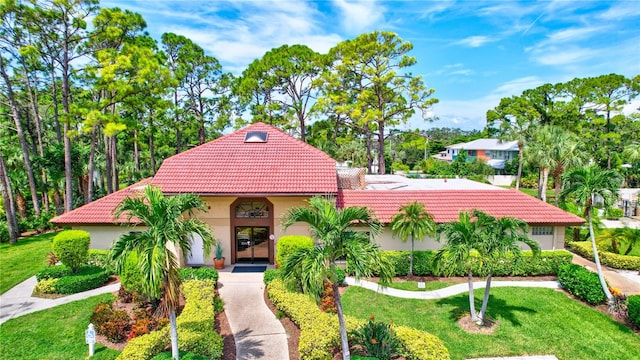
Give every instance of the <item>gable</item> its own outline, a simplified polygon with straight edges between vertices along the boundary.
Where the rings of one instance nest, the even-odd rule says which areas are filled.
[[[256,195],[275,194],[290,195],[294,194],[307,195],[333,193],[337,193],[337,179],[335,161],[323,152],[272,127],[263,123],[257,123],[238,131],[166,159],[151,182],[160,187],[166,194],[185,193],[194,193],[204,195]]]

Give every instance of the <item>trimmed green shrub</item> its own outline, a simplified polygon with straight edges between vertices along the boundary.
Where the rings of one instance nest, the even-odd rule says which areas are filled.
[[[624,211],[621,209],[617,208],[608,208],[606,211],[606,218],[610,220],[616,220],[624,216]]]
[[[55,292],[59,294],[73,294],[97,288],[106,282],[109,278],[110,274],[106,271],[98,267],[90,266],[81,267],[77,273],[59,278],[54,284]]]
[[[346,276],[346,274],[345,269],[337,267],[339,268],[336,268],[336,279],[338,284],[343,284],[345,280]]]
[[[52,294],[56,292],[55,285],[55,284],[58,280],[59,279],[49,278],[47,279],[43,279],[37,282],[37,283],[34,289],[34,292],[44,294]]]
[[[450,354],[443,341],[435,335],[419,330],[403,326],[396,326],[394,330],[399,341],[400,342],[401,354],[409,360],[446,360],[450,359]]]
[[[88,252],[90,244],[90,235],[88,232],[81,230],[66,230],[57,234],[53,239],[52,250],[57,258],[64,264],[69,267],[75,272],[78,268],[86,263],[88,256]]]
[[[573,295],[590,304],[595,305],[602,303],[606,300],[606,296],[601,286],[598,275],[581,266],[573,264],[561,265],[558,275],[558,280],[563,288]]]
[[[39,282],[44,279],[57,279],[66,276],[71,275],[72,269],[64,265],[57,265],[53,266],[47,267],[42,270],[36,274],[36,278]]]
[[[640,257],[636,256],[622,255],[617,254],[607,251],[602,251],[607,249],[606,248],[602,249],[598,248],[601,263],[616,269],[636,270],[640,270]],[[572,242],[570,246],[575,252],[585,258],[590,259],[594,258],[592,246],[590,241],[585,241],[583,242]]]
[[[263,281],[265,285],[268,285],[272,280],[276,278],[280,278],[281,275],[280,270],[272,269],[267,269],[269,270],[265,270],[263,277]]]
[[[627,298],[627,311],[629,320],[636,328],[640,329],[640,295],[632,295]]]
[[[218,271],[212,268],[204,267],[198,268],[181,268],[178,270],[180,277],[183,281],[186,280],[203,280],[208,279],[217,282],[219,277]]]
[[[294,322],[301,328],[299,347],[300,359],[323,360],[332,358],[332,350],[340,346],[339,326],[337,316],[320,311],[314,300],[309,295],[288,291],[281,279],[276,278],[271,281],[266,289],[270,299],[278,309],[284,312]],[[427,333],[415,330],[412,336],[396,333],[400,341],[406,347],[404,351],[407,359],[425,359],[444,360],[449,359],[447,350],[441,340],[434,336]],[[433,342],[437,345],[428,345],[428,349],[434,348],[446,352],[446,357],[430,357],[422,356],[420,349],[424,345],[419,338],[414,338],[413,336],[426,338],[425,342]],[[367,322],[349,316],[345,316],[347,332],[351,332],[363,326]],[[428,350],[429,354],[438,352]]]
[[[144,294],[144,281],[143,276],[138,266],[138,256],[136,252],[131,252],[128,256],[122,269],[119,274],[122,286],[128,291],[141,296]]]
[[[181,351],[179,353],[179,358],[182,360],[209,360],[210,358],[189,352],[185,352]],[[171,351],[167,351],[159,354],[152,358],[152,360],[173,360]]]
[[[214,306],[215,288],[216,282],[210,279],[203,280],[187,280],[183,282],[181,290],[186,302],[185,306],[181,314],[177,319],[179,348],[185,351],[211,359],[218,359],[222,356],[223,346],[223,339],[215,330],[214,325],[215,315]],[[170,344],[169,325],[161,329],[132,339],[119,356],[118,359],[135,360],[145,360],[149,359],[165,350]]]
[[[520,258],[509,256],[492,263],[491,267],[494,276],[534,276],[557,275],[559,267],[564,264],[570,264],[573,256],[570,252],[563,250],[555,250],[553,251],[542,251],[539,256],[533,256],[532,251],[522,251]],[[435,251],[427,250],[425,251],[414,251],[414,275],[419,276],[443,276],[444,272],[436,270],[434,262]],[[395,251],[385,250],[384,253],[391,261],[394,266],[395,272],[395,276],[406,276],[409,269],[409,251]],[[473,274],[476,276],[486,276],[489,269],[486,264],[482,267],[479,259],[475,258],[472,262],[473,266]],[[466,276],[466,270],[461,268],[454,271],[454,276]],[[349,264],[347,262],[346,273],[351,273]]]
[[[295,235],[287,235],[279,238],[277,242],[276,261],[276,266],[279,267],[283,266],[285,260],[287,255],[296,251],[301,248],[313,248],[314,244],[313,239],[309,237],[305,236]]]

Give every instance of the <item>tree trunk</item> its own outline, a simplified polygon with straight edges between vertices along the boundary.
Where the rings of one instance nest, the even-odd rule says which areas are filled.
[[[117,162],[117,138],[116,140],[117,135],[113,135],[111,138],[112,143],[111,147],[112,167],[113,180],[114,192],[118,191],[119,189],[119,178]]]
[[[519,150],[519,159],[518,170],[516,180],[516,190],[519,190],[522,172],[523,166],[523,147],[524,146],[519,143],[518,142]]]
[[[85,200],[85,205],[92,201],[93,193],[93,183],[94,179],[95,159],[96,137],[96,125],[92,125],[91,139],[90,152],[89,156],[87,190]]]
[[[69,80],[70,76],[69,39],[65,37],[63,44],[62,79],[62,104],[65,117],[63,120],[63,130],[64,152],[65,174],[65,212],[71,211],[73,206],[72,179],[71,142],[68,133],[70,129],[70,85]]]
[[[171,340],[172,358],[176,360],[180,359],[179,358],[178,338],[176,318],[175,310],[173,309],[172,309],[169,314],[170,328]]]
[[[478,319],[475,309],[475,301],[474,296],[473,281],[472,272],[469,268],[468,275],[469,299],[470,307],[470,312],[471,320],[477,323]]]
[[[133,138],[134,154],[133,153],[134,161],[134,168],[137,173],[140,173],[140,153],[138,145],[138,133],[137,129],[134,129],[133,132],[134,140]]]
[[[365,134],[366,138],[366,142],[367,162],[367,174],[372,174],[372,165],[373,161],[371,151],[372,151],[371,138],[369,130],[367,130]]]
[[[105,133],[104,137],[105,159],[105,174],[106,182],[107,194],[113,193],[113,186],[111,174],[111,160],[110,153],[111,155],[110,147],[111,143],[109,138]]]
[[[588,216],[588,220],[590,236],[593,251],[594,255],[594,259],[601,286],[607,298],[610,309],[613,304],[613,296],[610,292],[603,274],[599,257],[598,251],[596,245],[593,227],[591,210],[589,210]]]
[[[548,168],[543,168],[540,173],[541,181],[540,179],[539,192],[539,197],[542,201],[546,202],[546,191],[548,182],[549,170]]]
[[[156,161],[154,153],[155,153],[154,138],[154,134],[153,113],[149,118],[149,145],[150,159],[150,163],[153,176],[156,172]]]
[[[413,268],[414,250],[414,239],[412,235],[411,241],[411,245],[410,262],[410,266],[408,276],[410,278],[414,277],[413,276]]]
[[[350,360],[350,353],[347,334],[343,311],[339,292],[339,288],[338,283],[333,282],[332,285],[334,299],[336,306],[339,323],[341,340],[341,345],[343,357],[343,360]]]
[[[59,114],[57,94],[57,88],[55,76],[55,66],[53,58],[51,61],[51,84],[52,98],[53,108],[54,122],[56,133],[56,138],[58,143],[62,143],[62,138],[59,119]]]
[[[384,175],[386,171],[385,167],[384,150],[384,122],[379,120],[378,125],[378,174],[383,175]]]
[[[34,214],[39,217],[40,214],[40,205],[36,185],[25,136],[19,116],[11,82],[6,72],[4,60],[0,55],[0,73],[6,84],[6,90],[11,112],[15,125],[23,155],[32,200],[34,209]]]
[[[174,118],[176,133],[176,154],[180,153],[181,151],[181,144],[182,140],[180,128],[180,123],[178,109],[178,94],[177,89],[178,88],[174,89]]]
[[[65,174],[65,212],[71,211],[73,207],[72,180],[72,171],[71,148],[71,141],[68,135],[69,127],[69,121],[66,119],[63,125],[64,133],[63,137],[64,143],[64,152]]]
[[[9,242],[12,244],[16,243],[20,233],[15,210],[15,203],[13,199],[11,184],[7,173],[2,154],[0,152],[0,191],[2,194],[2,198],[8,227],[9,237]]]
[[[489,299],[490,291],[492,277],[492,273],[490,272],[486,280],[484,295],[483,302],[481,308],[479,319],[480,323],[480,325],[484,325],[485,315]]]

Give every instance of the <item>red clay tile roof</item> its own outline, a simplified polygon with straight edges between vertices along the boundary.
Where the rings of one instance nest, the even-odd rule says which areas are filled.
[[[126,213],[121,215],[116,221],[113,212],[123,199],[138,192],[151,181],[150,177],[128,187],[103,197],[81,207],[53,218],[51,222],[57,225],[88,224],[108,224],[129,223],[126,218]],[[130,223],[136,223],[137,219],[133,218]]]
[[[231,134],[166,159],[154,177],[152,183],[161,187],[166,194],[184,193],[209,194],[333,194],[337,193],[337,179],[335,161],[323,152],[272,127],[263,123],[256,123]],[[269,133],[267,142],[244,142],[247,131],[261,131]]]
[[[514,217],[524,220],[530,224],[563,225],[567,226],[585,223],[583,219],[537,199],[518,191],[517,190],[431,190],[413,191],[391,190],[340,190],[337,199],[337,207],[366,206],[373,210],[379,220],[385,223],[390,222],[392,216],[398,212],[399,207],[414,200],[425,204],[426,209],[433,215],[437,223],[457,221],[459,212],[477,209],[497,217]]]

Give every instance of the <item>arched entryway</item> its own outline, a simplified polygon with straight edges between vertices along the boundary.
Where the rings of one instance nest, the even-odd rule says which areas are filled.
[[[274,263],[274,255],[273,242],[271,239],[274,229],[274,225],[273,204],[265,198],[239,198],[230,205],[231,217],[231,263]]]

